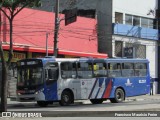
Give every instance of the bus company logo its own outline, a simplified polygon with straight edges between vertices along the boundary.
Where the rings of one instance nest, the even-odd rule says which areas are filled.
[[[128,78],[127,81],[125,84],[127,86],[131,86],[132,84],[130,80]]]

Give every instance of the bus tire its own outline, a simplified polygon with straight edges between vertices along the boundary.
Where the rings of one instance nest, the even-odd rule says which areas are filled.
[[[115,97],[114,98],[110,98],[111,103],[119,103],[124,101],[125,99],[125,95],[124,91],[120,88],[117,88],[115,92]]]
[[[67,91],[63,91],[61,97],[61,99],[59,103],[61,106],[66,106],[71,104],[72,102],[73,104],[74,99],[72,94],[70,93],[72,92]]]
[[[37,103],[40,107],[44,107],[48,106],[49,103],[46,101],[37,101]]]
[[[99,104],[103,103],[103,99],[90,99],[91,103],[94,104]]]

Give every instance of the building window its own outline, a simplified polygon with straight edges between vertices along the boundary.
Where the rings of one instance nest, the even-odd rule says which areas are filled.
[[[146,45],[137,44],[131,43],[126,43],[126,45],[124,46],[129,47],[134,47],[135,49],[134,53],[133,54],[135,55],[132,55],[136,57],[134,58],[141,58],[145,59],[146,57]]]
[[[123,24],[123,13],[115,12],[115,23],[118,23]]]
[[[129,25],[132,25],[132,15],[130,15],[126,14],[125,17],[125,23]]]
[[[153,23],[153,19],[148,19],[148,27],[153,29],[154,24]]]
[[[133,16],[133,25],[136,26],[140,26],[140,17],[138,16]]]
[[[142,16],[141,21],[141,27],[146,27],[147,29],[148,25],[148,19],[147,18],[143,18]]]
[[[154,29],[153,28],[155,29],[156,27],[154,27],[154,23],[155,25],[156,26],[156,24],[154,20],[149,18],[145,18],[143,17],[137,16],[126,14],[125,17],[125,24],[136,26],[141,26],[142,27]]]
[[[118,57],[122,57],[122,53],[123,43],[122,41],[115,41],[115,56]]]
[[[135,51],[136,55],[135,53],[136,58],[141,58],[145,59],[146,57],[146,45],[136,45]]]

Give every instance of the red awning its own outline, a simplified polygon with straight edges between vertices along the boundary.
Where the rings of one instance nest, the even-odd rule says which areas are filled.
[[[59,49],[58,52],[58,54],[68,55],[73,56],[86,57],[101,58],[108,58],[108,55],[106,54],[102,54],[98,53],[94,52],[96,53],[83,52],[71,51],[67,50],[63,50]],[[26,46],[15,46],[14,44],[13,49],[16,51],[20,51],[33,52],[46,53],[46,49],[42,48],[38,48]],[[9,45],[7,45],[3,44],[3,49],[8,50],[9,50]],[[53,54],[53,50],[52,49],[48,49],[48,53]]]

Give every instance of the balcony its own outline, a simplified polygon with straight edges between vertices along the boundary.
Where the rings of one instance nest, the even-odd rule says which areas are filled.
[[[117,24],[113,23],[113,34],[116,35],[122,35],[131,37],[135,37],[140,38],[154,40],[158,40],[158,30],[156,29],[147,28],[135,26],[128,25],[122,24]]]

